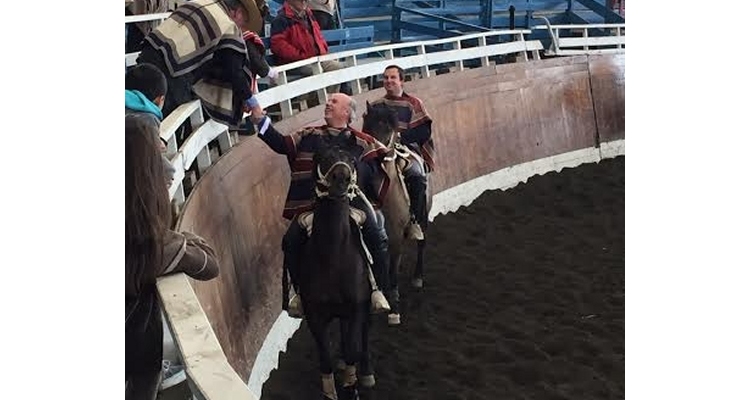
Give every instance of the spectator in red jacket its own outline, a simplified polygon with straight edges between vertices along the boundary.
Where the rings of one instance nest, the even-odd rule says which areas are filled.
[[[308,6],[308,0],[285,0],[283,5],[272,22],[270,45],[277,64],[281,65],[322,55],[328,54],[328,46],[323,36],[319,25]],[[324,72],[341,69],[342,65],[335,60],[321,62],[321,66]],[[293,71],[304,76],[310,76],[314,74],[312,66],[308,65],[299,68]],[[328,88],[329,93],[339,92],[339,85],[334,85]]]

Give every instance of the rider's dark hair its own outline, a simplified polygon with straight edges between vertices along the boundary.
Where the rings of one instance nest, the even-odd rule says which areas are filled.
[[[133,67],[126,72],[125,79],[125,90],[136,90],[140,92],[150,100],[154,101],[157,97],[166,95],[167,91],[167,81],[163,72],[154,65],[146,63],[142,63]]]
[[[386,67],[384,71],[390,69],[397,69],[399,74],[400,80],[403,81],[404,81],[405,77],[405,73],[404,69],[397,65],[390,65]]]

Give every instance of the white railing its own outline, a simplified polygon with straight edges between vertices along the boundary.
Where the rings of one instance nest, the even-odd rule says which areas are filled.
[[[125,24],[130,24],[138,22],[153,21],[159,21],[160,24],[171,15],[171,11],[166,13],[146,14],[141,15],[129,16],[125,16]],[[126,66],[130,66],[135,64],[136,59],[139,53],[126,53],[125,56]]]
[[[534,17],[545,21],[545,25],[540,25],[532,27],[533,30],[545,30],[549,33],[551,40],[550,48],[545,51],[545,55],[556,56],[563,56],[592,54],[625,53],[625,23],[589,24],[580,24],[552,25],[547,18],[540,16]],[[582,36],[573,36],[561,37],[561,31],[565,32],[576,31],[581,31]],[[590,36],[589,34],[592,29],[603,31],[609,35],[606,36]]]
[[[346,82],[353,82],[353,94],[359,94],[362,90],[359,80],[381,74],[385,67],[393,62],[395,51],[410,52],[414,55],[398,57],[398,63],[403,69],[419,68],[422,79],[430,76],[430,66],[438,64],[455,63],[458,70],[463,70],[465,60],[479,59],[482,66],[489,65],[489,57],[500,55],[517,53],[523,61],[528,60],[527,52],[532,52],[534,58],[539,58],[538,51],[543,49],[540,41],[526,41],[524,35],[530,34],[531,30],[496,30],[496,31],[477,33],[443,39],[376,46],[369,48],[347,51],[315,57],[276,67],[278,73],[277,85],[261,92],[257,96],[258,101],[265,107],[280,104],[282,118],[293,115],[291,100],[295,97],[315,91],[321,105],[327,100],[326,87]],[[311,66],[316,75],[292,81],[288,79],[288,72],[303,66]],[[321,61],[340,60],[347,67],[339,70],[322,73]],[[515,41],[487,45],[487,38],[498,38],[509,35],[513,36]],[[440,45],[449,45],[450,49],[440,49],[428,53],[427,47]],[[463,42],[470,41],[478,41],[478,46],[465,48]]]
[[[181,206],[185,200],[185,191],[183,185],[183,180],[186,172],[191,166],[196,160],[199,174],[203,173],[212,163],[211,155],[208,144],[214,140],[218,140],[220,150],[223,155],[234,143],[227,126],[212,120],[204,121],[202,109],[199,100],[194,100],[180,106],[167,116],[161,124],[160,135],[167,143],[167,155],[175,169],[174,181],[169,189],[170,194],[177,206]],[[176,132],[182,124],[189,120],[193,131],[178,150]]]
[[[163,22],[166,19],[171,15],[171,12],[167,12],[163,13],[147,14],[128,16],[125,16],[125,22],[126,24],[138,22],[155,21]]]
[[[544,46],[537,40],[525,40],[531,30],[499,30],[490,32],[475,33],[451,38],[380,46],[315,57],[279,67],[278,85],[257,94],[257,99],[264,108],[279,104],[284,118],[292,115],[291,99],[314,91],[324,103],[327,98],[326,87],[344,82],[355,82],[354,91],[360,93],[359,79],[380,75],[387,65],[396,63],[405,69],[419,68],[422,79],[430,76],[430,65],[453,63],[459,71],[464,69],[464,61],[480,59],[480,66],[488,66],[490,57],[507,54],[519,54],[517,61],[527,61],[529,51],[536,60]],[[197,398],[212,399],[255,399],[256,397],[229,364],[188,280],[183,273],[160,278],[157,285],[168,324],[184,362],[190,386]],[[170,196],[180,205],[186,200],[182,182],[185,173],[196,159],[199,171],[204,171],[212,164],[208,144],[218,139],[222,154],[234,144],[226,126],[211,120],[204,121],[199,100],[181,105],[162,121],[160,134],[167,142],[167,152],[176,170],[175,181],[170,189]],[[287,72],[304,65],[311,65],[318,75],[289,82]],[[175,133],[180,126],[189,120],[194,131],[178,149]],[[340,70],[322,73],[321,62],[333,59],[344,60],[345,67]],[[505,35],[514,37],[513,41],[487,45],[486,39]],[[393,53],[398,50],[411,51],[412,55],[397,58]],[[449,45],[447,49],[428,52],[428,46]],[[464,47],[464,41],[478,41],[475,47]],[[377,52],[379,57],[361,59]]]
[[[353,82],[353,93],[358,95],[362,91],[359,79],[379,75],[394,57],[394,51],[412,52],[416,55],[399,58],[399,64],[403,69],[420,68],[422,78],[430,77],[429,66],[437,64],[456,63],[458,70],[464,70],[464,60],[480,59],[482,66],[489,65],[489,56],[518,53],[523,61],[528,60],[527,52],[532,52],[532,58],[539,59],[538,51],[544,49],[539,41],[525,41],[525,35],[531,34],[531,30],[497,30],[489,32],[477,33],[442,39],[377,46],[314,57],[280,66],[274,67],[279,74],[275,86],[263,91],[256,96],[264,109],[279,103],[282,119],[292,115],[292,99],[311,92],[317,92],[318,100],[322,105],[327,99],[326,87],[346,82]],[[304,66],[311,66],[315,75],[291,81],[290,71]],[[322,73],[321,61],[340,60],[348,68]],[[487,38],[499,38],[503,36],[513,36],[515,41],[487,45]],[[451,45],[451,50],[427,52],[427,46]],[[126,66],[134,65],[138,53],[125,54]],[[477,46],[465,48],[463,42],[478,41]],[[311,90],[311,86],[317,86],[317,90]]]

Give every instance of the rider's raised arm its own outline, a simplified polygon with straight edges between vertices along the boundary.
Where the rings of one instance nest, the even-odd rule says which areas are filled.
[[[294,159],[297,154],[297,145],[299,142],[299,135],[295,133],[291,135],[283,135],[275,129],[271,123],[271,119],[267,116],[264,116],[257,125],[258,137],[263,141],[276,153],[287,155],[290,159]]]

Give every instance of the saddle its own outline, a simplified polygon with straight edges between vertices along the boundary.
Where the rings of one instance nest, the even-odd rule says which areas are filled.
[[[297,220],[301,227],[305,228],[307,233],[308,237],[310,237],[312,233],[313,224],[314,220],[314,215],[313,211],[308,211],[300,214],[299,215]],[[350,206],[349,208],[350,214],[350,218],[356,223],[358,227],[362,227],[366,219],[366,216],[365,212],[354,207]]]
[[[398,142],[393,144],[393,157],[395,157],[396,166],[402,174],[404,170],[408,169],[412,162],[416,162],[421,165],[423,164],[423,160],[419,154],[409,147]]]
[[[298,215],[297,222],[301,227],[305,229],[308,237],[311,237],[314,221],[314,211],[306,211]],[[351,206],[349,207],[350,215],[350,219],[360,228],[362,227],[366,219],[366,215],[364,211]],[[360,239],[361,249],[366,256],[369,265],[373,265],[373,259],[365,243],[360,229],[357,229]]]
[[[410,206],[411,200],[409,197],[405,179],[405,172],[412,164],[416,162],[424,168],[424,162],[419,154],[409,147],[398,142],[396,142],[391,144],[391,150],[385,161],[394,160],[397,173],[396,180],[402,188],[402,193],[404,193],[406,203]]]

